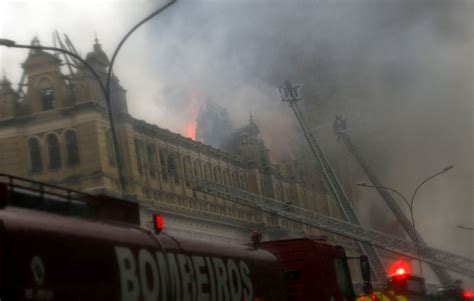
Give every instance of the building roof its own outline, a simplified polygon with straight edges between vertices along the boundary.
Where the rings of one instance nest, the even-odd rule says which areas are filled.
[[[93,47],[93,51],[88,53],[86,57],[86,61],[91,64],[98,66],[105,69],[106,68],[110,65],[110,61],[109,61],[108,57],[102,49],[102,47],[97,38],[96,37],[95,42],[95,43]]]

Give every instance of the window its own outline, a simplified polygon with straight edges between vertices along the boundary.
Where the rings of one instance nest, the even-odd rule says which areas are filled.
[[[210,165],[206,163],[204,166],[204,171],[205,179],[208,180],[212,180],[211,175],[211,171],[209,166]]]
[[[135,141],[135,149],[137,165],[138,171],[141,176],[143,173],[143,164],[142,159],[141,142],[137,139],[135,137],[134,143]]]
[[[79,152],[78,148],[77,137],[75,132],[71,130],[67,131],[64,137],[65,137],[66,149],[66,161],[68,166],[73,166],[79,164]]]
[[[232,174],[232,183],[231,185],[235,187],[239,187],[238,181],[238,177],[236,173],[234,171]]]
[[[191,181],[193,177],[191,166],[191,161],[189,157],[187,156],[183,158],[183,168],[185,176],[185,183],[187,187],[190,187],[191,185]]]
[[[49,110],[53,109],[55,105],[54,102],[54,96],[53,89],[51,88],[45,88],[47,89],[42,89],[40,92],[42,105],[42,109],[45,110]]]
[[[175,177],[175,181],[179,181],[177,177],[178,176],[177,171],[177,165],[175,157],[173,155],[169,155],[167,159],[167,173],[172,176]]]
[[[247,183],[244,177],[244,175],[241,175],[240,177],[242,188],[243,190],[247,190]]]
[[[193,167],[194,171],[194,175],[196,178],[200,178],[201,176],[199,163],[198,161],[194,161]]]
[[[224,185],[229,185],[229,176],[227,170],[223,170],[223,173]]]
[[[346,297],[352,297],[354,294],[352,287],[352,284],[347,263],[344,258],[343,258],[338,257],[334,258],[334,264],[336,275],[336,280],[338,288],[342,295]]]
[[[31,172],[41,172],[43,169],[43,167],[41,155],[41,149],[39,140],[36,138],[29,138],[28,140],[28,144],[30,159],[30,168]]]
[[[215,182],[220,183],[221,181],[221,179],[220,170],[218,166],[215,166],[214,168],[214,172]]]
[[[161,167],[161,171],[162,177],[164,181],[167,181],[168,177],[168,170],[167,163],[165,158],[166,158],[164,151],[160,149],[159,152],[160,163]]]
[[[155,146],[152,144],[148,144],[147,147],[148,168],[148,169],[150,177],[155,178],[156,174],[156,159]]]
[[[61,160],[60,147],[58,139],[56,135],[52,134],[50,134],[47,138],[48,151],[49,165],[49,169],[53,170],[61,168]]]
[[[283,200],[283,194],[282,187],[279,185],[277,185],[277,199],[279,200]]]
[[[108,153],[108,161],[110,166],[115,166],[116,164],[116,157],[114,144],[112,135],[111,130],[107,130],[106,133],[106,141]]]

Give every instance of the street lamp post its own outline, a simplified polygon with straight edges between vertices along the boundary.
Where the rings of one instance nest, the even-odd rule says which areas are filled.
[[[90,71],[99,84],[101,90],[104,95],[109,115],[109,120],[111,127],[111,131],[113,143],[113,147],[116,155],[117,166],[121,188],[122,197],[126,198],[126,182],[123,173],[123,163],[119,145],[118,142],[118,137],[112,110],[112,106],[110,96],[110,86],[113,67],[116,57],[121,48],[124,43],[133,32],[146,22],[154,17],[176,2],[178,0],[170,0],[168,3],[158,9],[135,25],[124,37],[114,51],[110,64],[105,85],[104,84],[95,70],[83,59],[74,53],[64,49],[53,47],[49,47],[37,45],[22,45],[18,44],[14,41],[6,39],[0,39],[0,46],[4,46],[14,48],[22,48],[40,50],[50,50],[64,53],[77,59]]]
[[[427,182],[432,179],[444,173],[453,168],[453,166],[449,166],[444,168],[439,172],[433,175],[428,177],[422,181],[420,183],[415,190],[411,197],[410,201],[401,193],[393,188],[382,186],[370,185],[366,183],[361,183],[357,184],[358,186],[374,188],[383,189],[388,190],[397,194],[405,203],[409,209],[413,228],[416,237],[417,237],[416,241],[417,247],[417,254],[420,272],[420,273],[423,278],[423,272],[422,265],[420,259],[418,245],[420,238],[421,238],[419,234],[416,230],[414,215],[413,207],[415,198],[417,193],[422,186]]]
[[[461,225],[458,225],[457,228],[465,230],[469,230],[474,231],[474,228]]]

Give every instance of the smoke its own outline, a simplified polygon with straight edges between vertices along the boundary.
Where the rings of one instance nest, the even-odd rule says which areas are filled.
[[[302,85],[303,106],[312,128],[331,122],[336,114],[346,115],[353,139],[385,185],[395,188],[409,197],[421,180],[448,165],[455,165],[454,169],[427,183],[417,195],[415,206],[417,228],[430,245],[471,257],[474,252],[473,232],[456,228],[458,224],[472,227],[474,219],[473,134],[473,38],[474,2],[467,0],[444,1],[440,0],[375,0],[227,1],[193,1],[181,0],[138,30],[126,43],[117,60],[115,72],[128,92],[129,109],[132,115],[180,133],[189,122],[188,107],[211,100],[227,108],[236,127],[246,124],[251,110],[274,159],[287,156],[291,145],[305,145],[292,113],[286,105],[281,103],[277,87],[287,79]],[[125,32],[164,1],[140,1],[68,2],[37,1],[33,2],[9,1],[0,3],[0,36],[26,43],[37,33],[44,45],[49,44],[51,30],[57,29],[68,34],[82,54],[91,51],[95,30],[109,56]],[[18,51],[0,49],[0,62],[13,82],[18,81],[20,72],[19,65],[26,56]],[[337,144],[330,125],[315,131],[329,154],[343,146]],[[385,207],[376,193],[360,189],[355,192],[363,205]],[[355,174],[354,179],[366,182],[362,174]],[[193,102],[193,91],[198,91],[198,100]]]
[[[410,197],[418,182],[449,165],[455,165],[454,169],[427,183],[417,196],[415,206],[417,228],[428,244],[467,256],[474,254],[473,235],[456,228],[457,223],[471,225],[474,219],[473,194],[473,90],[473,3],[469,1],[360,1],[232,1],[220,4],[214,1],[177,3],[175,13],[162,18],[152,30],[165,30],[151,47],[157,49],[153,64],[165,73],[159,78],[162,85],[177,85],[184,80],[198,86],[202,94],[228,108],[237,126],[243,124],[251,110],[271,151],[281,157],[287,153],[288,145],[301,138],[291,112],[279,99],[277,86],[286,79],[301,83],[305,110],[312,127],[332,122],[335,114],[341,113],[348,118],[353,140],[357,143],[383,183],[400,191]],[[379,212],[387,211],[376,193],[358,190],[361,201],[367,196],[366,207],[379,206]],[[337,147],[330,126],[317,132],[329,153]],[[157,93],[157,101],[173,112],[179,112],[181,103]],[[387,213],[388,222],[394,219]]]

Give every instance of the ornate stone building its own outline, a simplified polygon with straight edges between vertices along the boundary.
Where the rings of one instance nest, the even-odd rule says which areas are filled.
[[[194,236],[246,242],[252,229],[259,229],[268,238],[324,234],[317,230],[242,206],[229,200],[205,194],[194,189],[193,178],[203,178],[258,194],[274,198],[329,215],[341,216],[336,206],[326,191],[317,183],[303,183],[288,163],[279,166],[270,162],[265,144],[259,137],[259,131],[254,119],[250,118],[249,124],[239,131],[234,141],[234,151],[226,152],[192,140],[132,117],[127,110],[126,91],[114,75],[112,85],[112,99],[120,148],[123,161],[122,171],[126,182],[125,195],[141,204],[144,227],[151,221],[151,212],[161,212],[165,217],[167,228],[170,233],[184,233]],[[105,193],[121,196],[121,188],[108,115],[103,96],[94,78],[84,69],[79,68],[73,74],[65,75],[61,69],[61,61],[58,56],[41,51],[32,51],[22,65],[27,82],[26,94],[18,94],[5,76],[0,82],[0,172],[11,174],[55,184],[90,193]],[[85,59],[104,78],[109,61],[97,40],[92,51]],[[352,241],[338,239],[337,243],[352,247]],[[329,235],[330,240],[337,239]]]

